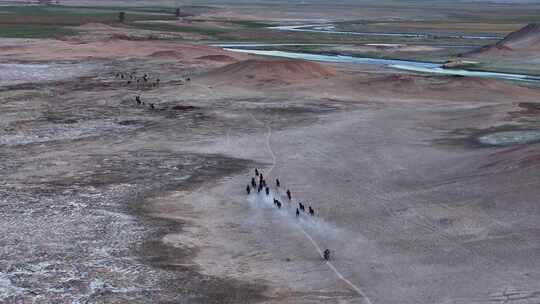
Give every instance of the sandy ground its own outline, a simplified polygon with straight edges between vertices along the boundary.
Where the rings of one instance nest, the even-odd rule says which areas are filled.
[[[177,53],[176,58],[167,58],[170,59],[182,59],[188,61],[204,55],[219,55],[225,53],[221,49],[200,45],[184,43],[161,41],[157,41],[150,43],[147,41],[137,41],[122,39],[110,39],[104,40],[91,38],[89,39],[76,39],[68,41],[39,39],[37,40],[9,39],[6,43],[2,43],[0,49],[0,59],[5,62],[22,61],[41,62],[62,61],[70,61],[92,59],[107,59],[146,58],[160,53],[167,52]],[[244,58],[236,54],[227,54],[235,59],[235,57]]]
[[[538,129],[538,115],[531,107],[540,98],[538,90],[495,81],[396,74],[390,70],[332,65],[333,75],[318,76],[285,64],[275,70],[250,66],[255,76],[242,69],[216,69],[231,62],[196,59],[208,55],[227,55],[239,60],[246,59],[211,48],[181,44],[118,41],[85,43],[59,42],[49,44],[43,58],[38,54],[42,41],[23,47],[24,52],[0,51],[0,59],[58,64],[63,59],[100,67],[65,79],[37,84],[32,77],[0,88],[0,146],[2,177],[0,197],[3,234],[0,239],[0,300],[10,303],[272,303],[532,303],[540,301],[539,229],[538,144],[491,147],[478,144],[476,137],[504,130]],[[244,192],[256,166],[261,168],[272,188],[271,195]],[[151,84],[159,76],[160,85],[127,83],[114,75],[135,71],[138,78],[148,72]],[[316,217],[293,215],[298,201],[315,207]],[[318,252],[326,247],[332,249],[332,261],[326,264]],[[156,58],[155,52],[179,52],[183,57]],[[272,196],[285,203],[280,211],[272,205]],[[294,199],[288,203],[283,192],[290,188]],[[136,105],[134,95],[141,95],[145,105]],[[282,69],[289,71],[284,79],[276,79]],[[277,176],[282,182],[280,190],[272,184]],[[227,73],[216,81],[216,73]]]

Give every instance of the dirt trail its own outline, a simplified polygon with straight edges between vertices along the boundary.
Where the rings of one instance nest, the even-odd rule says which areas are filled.
[[[336,268],[331,261],[326,261],[326,263],[333,271],[336,275],[340,279],[349,285],[352,289],[356,291],[360,297],[362,297],[367,304],[371,304],[370,300],[361,289],[350,281],[345,278]],[[272,155],[272,164],[269,169],[264,173],[270,175],[272,171],[276,165],[276,157],[272,149],[270,141],[272,133],[272,130],[270,126],[261,121],[256,119],[252,114],[251,116],[254,120],[263,125],[267,128],[268,132],[266,144],[268,152]],[[321,258],[322,259],[324,258],[323,251],[318,243],[312,238],[310,234],[305,231],[301,226],[297,226],[307,239],[311,242]],[[285,200],[281,196],[280,199]]]

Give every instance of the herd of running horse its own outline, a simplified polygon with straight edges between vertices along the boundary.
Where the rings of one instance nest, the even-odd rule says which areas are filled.
[[[264,190],[266,197],[271,195],[269,186],[264,178],[263,174],[256,167],[255,172],[255,176],[251,178],[251,182],[246,186],[247,195],[250,195],[252,190],[257,189],[257,195],[260,195],[263,190]],[[296,209],[296,217],[299,218],[301,214],[306,212],[305,205],[298,201],[298,206]],[[279,209],[281,209],[282,205],[281,201],[273,197],[273,202],[275,206]],[[330,250],[326,249],[323,254],[325,260],[330,260]],[[292,196],[291,192],[288,188],[286,191],[287,198],[290,204],[292,201]],[[315,216],[315,210],[310,206],[308,206],[308,211],[310,216]],[[276,178],[275,183],[277,188],[281,188],[280,180]],[[258,178],[258,183],[256,182]]]

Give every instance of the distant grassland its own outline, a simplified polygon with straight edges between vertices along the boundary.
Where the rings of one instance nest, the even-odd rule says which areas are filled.
[[[0,24],[0,37],[13,38],[50,38],[60,36],[69,36],[76,35],[79,33],[77,31],[65,28],[60,26],[50,25],[40,25],[32,24],[26,25]]]
[[[77,31],[69,27],[77,26],[87,23],[102,23],[114,25],[118,23],[118,13],[122,11],[127,13],[124,25],[145,30],[175,32],[195,33],[211,37],[213,39],[220,40],[219,35],[234,31],[245,29],[258,29],[268,26],[268,24],[254,21],[231,21],[222,27],[210,26],[196,19],[190,24],[152,23],[139,21],[160,20],[175,20],[174,8],[156,6],[152,7],[90,7],[80,6],[76,7],[54,6],[1,6],[0,11],[0,37],[19,38],[51,38],[59,36],[78,35]]]
[[[127,26],[138,29],[165,32],[181,32],[199,34],[207,37],[208,41],[217,42],[251,41],[256,42],[291,43],[389,43],[432,44],[439,45],[446,44],[481,45],[487,41],[481,41],[439,38],[420,41],[414,38],[398,37],[369,37],[315,33],[286,32],[265,29],[272,24],[254,20],[222,20],[209,18],[195,17],[190,18],[190,22],[177,23],[157,22],[143,22],[159,20],[175,20],[174,8],[157,6],[143,7],[94,7],[80,6],[76,7],[56,6],[24,6],[0,6],[0,37],[29,38],[48,38],[52,37],[79,34],[73,27],[87,23],[102,23],[120,26]],[[365,22],[359,21],[336,22],[337,27],[343,30],[385,32],[454,31],[465,33],[475,32],[499,34],[515,29],[519,26],[512,23],[494,24],[487,24],[471,22],[429,21],[405,21]],[[123,25],[118,24],[118,14],[121,10],[126,12],[126,19]],[[185,7],[185,12],[192,12],[206,8]]]
[[[474,35],[481,35],[485,34],[498,35],[503,35],[516,30],[524,26],[524,23],[484,23],[437,21],[415,21],[371,22],[359,22],[349,21],[336,23],[338,30],[351,31],[380,32],[424,33],[432,32],[437,33],[454,33]]]
[[[118,14],[121,10],[126,12],[126,22],[130,22],[144,20],[149,20],[158,18],[163,20],[174,19],[173,10],[158,7],[140,8],[116,8],[112,7],[102,8],[78,7],[48,6],[2,6],[0,9],[0,37],[19,38],[50,38],[61,35],[75,35],[79,33],[72,29],[64,28],[67,26],[76,26],[93,22],[106,23],[110,24],[118,21]],[[160,14],[158,17],[155,13],[164,13],[167,12],[171,15]]]
[[[195,33],[207,36],[215,37],[217,35],[227,32],[227,30],[225,29],[215,27],[203,26],[195,24],[185,25],[180,25],[165,23],[157,23],[131,22],[126,25],[137,28],[147,30],[165,32],[174,32]]]

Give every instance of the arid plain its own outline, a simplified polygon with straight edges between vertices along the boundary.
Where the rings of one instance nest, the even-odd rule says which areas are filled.
[[[439,2],[425,9],[426,1],[384,1],[379,4],[345,1],[331,5],[316,1],[299,3],[253,1],[248,3],[196,2],[178,8],[173,2],[61,1],[60,5],[38,6],[12,1],[0,7],[0,300],[6,303],[431,303],[538,303],[540,299],[540,94],[538,74],[540,41],[539,8],[535,3]],[[257,167],[265,177],[270,192],[245,191]],[[315,216],[295,211],[300,202],[315,209]],[[331,249],[331,260],[324,261],[321,250]],[[127,13],[124,21],[117,20],[120,11]],[[284,203],[278,209],[273,199]]]

